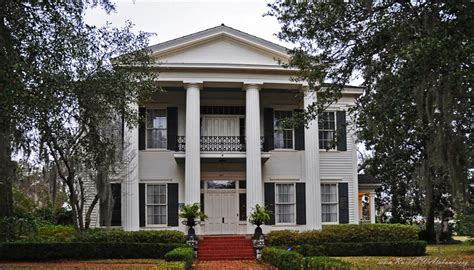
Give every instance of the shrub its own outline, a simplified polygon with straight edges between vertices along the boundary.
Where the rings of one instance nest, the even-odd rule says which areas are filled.
[[[302,269],[307,270],[326,270],[331,269],[343,270],[354,269],[354,266],[350,263],[338,259],[327,257],[305,257],[302,261]]]
[[[276,231],[272,231],[266,235],[266,241],[269,246],[289,247],[297,245],[299,242],[299,232],[294,230],[280,230]]]
[[[37,226],[35,221],[28,218],[8,217],[0,218],[0,242],[16,241],[19,240],[30,237],[35,234],[37,230]]]
[[[301,268],[303,257],[302,255],[294,251],[288,251],[284,249],[271,247],[265,247],[262,252],[262,260],[271,264],[275,266],[279,269],[292,270],[297,270]]]
[[[415,226],[395,224],[364,224],[360,225],[354,224],[345,224],[341,225],[332,225],[324,226],[322,230],[311,230],[302,232],[285,230],[283,231],[272,231],[267,236],[267,243],[271,246],[295,246],[303,244],[319,245],[320,244],[332,242],[374,242],[397,241],[414,241],[418,240],[418,234],[419,228]]]
[[[185,263],[186,269],[190,269],[194,259],[194,253],[193,248],[189,247],[179,247],[177,248],[172,250],[165,254],[164,257],[166,261],[184,261]]]
[[[327,243],[315,245],[306,244],[296,247],[297,251],[305,256],[420,256],[425,254],[426,250],[426,241],[393,241],[391,242],[343,242]]]
[[[149,231],[139,231],[129,232],[118,229],[90,229],[77,234],[74,240],[76,242],[97,242],[120,243],[128,242],[141,243],[185,243],[185,237],[183,233],[178,231],[171,230]]]
[[[55,225],[42,225],[38,227],[38,229],[37,233],[35,237],[38,241],[53,242],[65,242],[69,241],[73,238],[75,234],[75,230],[73,226]]]
[[[163,258],[166,253],[178,247],[184,246],[184,244],[139,243],[4,243],[0,245],[0,260],[46,260],[69,259],[101,259],[118,258],[122,259],[127,258]]]

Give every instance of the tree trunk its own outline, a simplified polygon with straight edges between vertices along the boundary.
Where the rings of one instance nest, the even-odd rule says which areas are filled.
[[[101,226],[111,227],[111,225],[113,206],[113,201],[111,188],[108,177],[108,174],[102,165],[97,173],[96,184],[98,195],[100,199],[99,207],[100,215],[100,222]]]
[[[94,198],[86,213],[85,218],[85,223],[84,227],[86,230],[89,229],[91,221],[91,215],[99,199],[98,193]]]
[[[15,164],[11,159],[11,144],[10,146],[11,139],[10,134],[8,131],[9,124],[4,121],[0,121],[0,126],[2,127],[0,131],[0,217],[7,217],[13,215],[13,199],[12,184],[14,176],[14,172]]]
[[[425,185],[425,203],[424,201],[426,224],[427,240],[430,242],[436,242],[435,219],[435,209],[434,194],[434,190],[431,172],[428,168],[424,170],[425,173],[424,177],[428,179]]]
[[[71,187],[69,187],[69,201],[71,208],[73,220],[73,224],[76,230],[80,230],[77,218],[77,206],[75,202],[75,197],[71,192]]]

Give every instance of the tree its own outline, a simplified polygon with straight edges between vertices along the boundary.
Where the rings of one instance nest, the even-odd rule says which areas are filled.
[[[124,125],[131,126],[137,123],[138,117],[136,109],[128,105],[139,103],[157,88],[155,82],[157,74],[151,65],[152,60],[147,49],[149,34],[141,32],[137,34],[131,33],[131,23],[120,29],[109,26],[99,28],[88,25],[83,21],[83,13],[88,8],[100,6],[109,12],[115,8],[109,1],[67,1],[53,2],[43,1],[37,2],[1,1],[0,6],[0,86],[0,120],[2,127],[0,134],[0,161],[10,161],[12,151],[20,149],[24,155],[40,153],[39,158],[45,161],[52,160],[60,177],[68,188],[71,205],[75,205],[75,224],[77,228],[82,228],[77,203],[76,195],[79,169],[87,167],[105,173],[112,173],[112,168],[99,160],[107,159],[108,164],[114,164],[113,158],[116,144],[112,144],[108,134],[99,130],[106,124],[118,118],[124,121]],[[2,183],[12,183],[7,162],[1,162],[0,175]],[[0,189],[2,191],[8,193],[8,189]]]
[[[412,178],[418,180],[422,191],[428,230],[433,236],[436,198],[440,186],[447,184],[443,192],[449,192],[459,209],[466,202],[468,169],[471,163],[472,153],[471,119],[472,115],[472,91],[473,19],[474,5],[464,1],[408,1],[393,0],[389,1],[330,1],[277,1],[270,5],[269,14],[276,17],[283,26],[278,37],[297,45],[289,52],[293,55],[289,65],[301,69],[298,79],[307,80],[311,88],[318,92],[319,104],[305,113],[313,117],[329,103],[340,97],[342,88],[356,76],[363,77],[364,94],[358,101],[356,113],[359,128],[359,136],[370,149],[374,148],[379,157],[391,158],[396,151],[400,152],[402,158],[393,161],[413,164]],[[391,175],[395,182],[398,175]],[[327,88],[320,83],[328,82]]]

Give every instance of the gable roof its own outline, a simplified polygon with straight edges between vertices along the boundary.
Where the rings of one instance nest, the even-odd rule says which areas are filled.
[[[247,45],[255,47],[259,49],[275,55],[281,58],[285,59],[289,58],[288,51],[289,49],[285,47],[233,28],[222,24],[221,25],[201,31],[157,44],[149,47],[153,55],[160,55],[165,54],[192,46],[201,43],[208,41],[221,36],[234,39],[244,43]]]

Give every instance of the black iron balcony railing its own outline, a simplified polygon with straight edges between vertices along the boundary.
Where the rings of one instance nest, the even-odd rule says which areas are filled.
[[[200,151],[205,152],[246,152],[246,145],[245,136],[200,136]],[[185,136],[177,136],[177,151],[182,152],[186,150],[185,140]],[[263,151],[264,138],[262,136],[260,141],[261,147]]]

